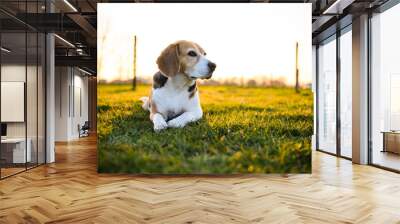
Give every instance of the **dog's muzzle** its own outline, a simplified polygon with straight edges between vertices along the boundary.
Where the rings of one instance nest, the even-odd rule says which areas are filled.
[[[216,64],[212,62],[208,62],[209,73],[210,72],[211,73],[215,70],[216,66]]]
[[[212,62],[208,62],[207,66],[208,66],[209,71],[209,75],[204,78],[206,79],[210,79],[212,77],[212,73],[214,72],[216,68],[216,64]]]

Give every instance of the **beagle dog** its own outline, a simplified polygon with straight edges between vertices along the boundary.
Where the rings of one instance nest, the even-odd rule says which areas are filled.
[[[155,132],[171,127],[176,128],[184,127],[187,124],[201,119],[203,114],[197,89],[196,79],[210,79],[216,67],[216,64],[207,59],[204,50],[196,43],[189,41],[182,40],[171,44],[163,50],[156,62],[158,66],[159,70],[153,77],[153,84],[150,96],[141,98],[143,109],[150,111],[150,118],[153,123]]]

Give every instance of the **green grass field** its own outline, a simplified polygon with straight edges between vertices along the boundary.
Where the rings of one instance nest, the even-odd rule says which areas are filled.
[[[142,109],[139,97],[148,95],[151,87],[141,85],[133,92],[130,85],[100,84],[98,88],[98,170],[102,173],[134,173],[147,174],[151,173],[164,174],[221,174],[244,173],[311,173],[311,138],[313,131],[313,100],[312,93],[308,88],[297,95],[293,89],[283,88],[244,87],[222,86],[199,86],[204,117],[200,121],[190,124],[182,129],[168,129],[156,134],[153,130],[148,112]]]

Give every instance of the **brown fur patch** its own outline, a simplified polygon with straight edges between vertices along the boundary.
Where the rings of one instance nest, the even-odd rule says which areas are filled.
[[[157,107],[155,103],[152,101],[150,103],[150,118],[152,119],[154,115],[158,113]]]
[[[178,45],[179,44],[175,43],[174,44],[170,44],[167,48],[163,50],[160,56],[158,57],[156,62],[160,70],[163,74],[168,76],[171,77],[177,74],[179,70],[180,64],[178,57]]]

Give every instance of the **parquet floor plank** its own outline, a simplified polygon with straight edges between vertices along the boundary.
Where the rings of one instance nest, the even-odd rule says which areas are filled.
[[[313,174],[287,175],[260,175],[250,176],[242,175],[217,177],[213,176],[145,176],[105,174],[97,174],[96,163],[96,138],[90,137],[75,142],[56,144],[56,163],[42,166],[0,181],[0,223],[174,223],[326,223],[400,223],[400,175],[368,166],[355,165],[348,161],[318,152],[313,152]]]

